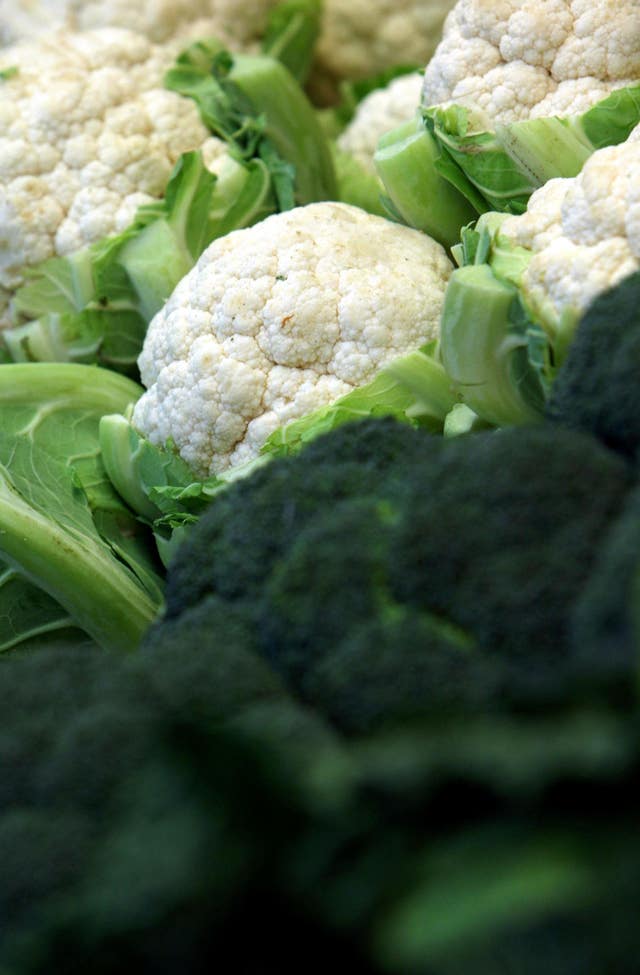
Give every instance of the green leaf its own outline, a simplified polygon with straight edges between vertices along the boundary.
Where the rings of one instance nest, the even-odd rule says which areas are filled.
[[[379,372],[372,381],[351,391],[330,404],[285,425],[272,433],[262,448],[262,455],[286,456],[297,453],[306,444],[320,435],[328,432],[347,422],[367,417],[392,416],[401,421],[423,426],[434,431],[441,432],[445,417],[456,401],[456,396],[442,366],[434,357],[435,347],[430,345],[421,350],[397,358]]]
[[[196,101],[205,124],[233,148],[238,157],[247,160],[264,155],[260,148],[264,139],[268,140],[272,148],[267,153],[271,158],[274,150],[295,174],[295,202],[300,205],[321,200],[336,198],[335,176],[329,144],[313,108],[293,76],[279,60],[262,55],[230,54],[213,42],[202,41],[190,46],[178,58],[175,66],[165,76],[165,86]],[[275,171],[283,172],[280,163]]]
[[[320,33],[322,17],[322,0],[284,0],[271,9],[262,42],[262,53],[281,61],[301,85],[306,81],[312,64],[316,42]]]
[[[441,151],[434,163],[436,170],[467,198],[479,214],[491,209],[516,215],[524,212],[532,192],[553,178],[573,177],[580,172],[585,162],[596,149],[624,141],[640,120],[640,85],[635,84],[612,93],[582,115],[538,118],[492,126],[490,119],[482,111],[459,105],[437,106],[424,109],[425,124]]]
[[[640,120],[640,83],[615,91],[595,105],[576,120],[569,120],[569,124],[580,130],[586,140],[595,149],[610,145],[615,145],[625,141]]]
[[[295,167],[281,157],[271,140],[264,138],[260,141],[259,154],[260,158],[265,165],[271,177],[279,211],[283,212],[295,208],[295,184],[296,174]]]
[[[465,194],[479,214],[490,208],[514,213],[526,210],[526,202],[531,194],[540,184],[518,165],[505,151],[504,146],[495,132],[480,127],[487,119],[476,120],[470,111],[462,106],[455,105],[447,108],[432,108],[425,110],[425,120],[441,151],[438,169],[441,174]]]
[[[165,448],[156,446],[135,430],[130,421],[130,417],[118,413],[102,416],[99,427],[99,441],[104,465],[110,481],[121,496],[133,510],[143,518],[152,523],[168,511],[167,506],[155,502],[160,500],[159,489],[170,487],[173,492],[172,497],[177,497],[179,493],[193,485],[198,479],[191,469],[169,445]]]
[[[488,423],[498,425],[531,423],[541,420],[544,398],[538,371],[533,368],[529,359],[528,320],[524,317],[515,286],[497,277],[487,264],[460,267],[453,272],[446,291],[441,323],[441,354],[444,367],[464,403]]]
[[[13,568],[8,566],[3,569],[0,559],[0,653],[13,649],[27,641],[39,637],[45,637],[51,633],[73,627],[73,620],[67,611],[39,587],[31,582]]]
[[[203,121],[213,134],[218,136],[234,148],[240,158],[249,159],[255,156],[259,142],[264,132],[265,120],[253,107],[240,88],[232,82],[230,76],[234,61],[230,53],[214,40],[203,40],[194,43],[179,55],[174,66],[166,74],[164,80],[165,87],[195,101]]]
[[[3,421],[0,431],[0,560],[62,607],[76,626],[84,630],[105,648],[133,649],[162,606],[161,583],[152,557],[149,535],[112,489],[101,459],[97,427],[103,413],[122,411],[141,394],[140,387],[111,371],[79,365],[14,364],[0,368],[0,405]]]
[[[12,309],[15,317],[18,321],[22,318],[34,318],[51,313],[64,314],[81,310],[91,298],[93,294],[93,287],[90,252],[86,249],[68,257],[49,259],[34,268],[28,268],[25,272],[26,283],[18,289],[12,303]]]

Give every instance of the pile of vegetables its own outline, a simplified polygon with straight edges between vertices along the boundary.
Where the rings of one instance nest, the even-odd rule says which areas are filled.
[[[0,975],[81,971],[208,972],[225,956],[241,971],[323,971],[339,963],[362,975],[635,975],[640,864],[634,799],[640,760],[638,662],[640,640],[640,14],[635,3],[512,0],[497,7],[478,0],[380,5],[378,18],[336,0],[151,5],[133,25],[130,3],[65,1],[0,9],[0,713]]]

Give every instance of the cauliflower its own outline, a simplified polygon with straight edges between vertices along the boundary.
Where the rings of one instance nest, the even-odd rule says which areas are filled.
[[[422,101],[428,106],[454,101],[468,106],[479,106],[494,123],[508,123],[526,118],[581,114],[614,90],[634,83],[640,75],[640,4],[636,0],[472,0],[460,0],[447,17],[443,38],[425,72]]]
[[[565,360],[580,319],[594,299],[640,269],[640,125],[634,129],[626,142],[600,149],[592,154],[577,177],[552,179],[531,195],[526,213],[515,216],[494,212],[483,213],[474,228],[464,228],[461,244],[452,249],[461,266],[451,274],[441,318],[440,350],[444,367],[466,405],[487,421],[501,425],[539,419],[557,370]]]
[[[317,70],[327,85],[343,79],[353,79],[374,75],[399,63],[421,65],[426,63],[436,47],[446,15],[453,5],[454,0],[376,0],[373,4],[364,0],[325,0],[323,26],[318,45]]]
[[[103,27],[117,27],[135,30],[155,42],[164,42],[170,39],[210,35],[241,44],[248,44],[258,38],[264,29],[268,13],[278,0],[152,0],[143,4],[131,3],[131,0],[0,0],[0,44],[10,44],[24,40],[31,40],[45,32],[62,27],[70,31],[80,31]]]
[[[625,143],[600,149],[590,157],[576,178],[551,180],[532,195],[525,215],[505,218],[498,230],[503,247],[524,247],[532,253],[521,280],[521,287],[528,304],[546,322],[556,322],[567,316],[573,320],[588,307],[596,296],[640,268],[640,126],[637,126]]]
[[[173,51],[126,30],[107,28],[95,31],[71,34],[61,31],[35,42],[6,49],[0,56],[0,68],[14,67],[18,71],[2,83],[0,116],[0,323],[11,292],[23,282],[25,268],[57,255],[64,255],[106,236],[123,230],[131,221],[138,207],[162,196],[173,167],[183,153],[199,148],[211,169],[226,151],[223,142],[210,136],[194,102],[162,87],[162,79],[173,58]]]
[[[370,380],[384,364],[436,337],[446,283],[453,267],[441,247],[427,236],[342,203],[316,203],[269,217],[252,228],[236,231],[213,242],[152,321],[138,363],[146,391],[136,405],[132,424],[157,446],[172,441],[185,461],[200,475],[213,474],[256,457],[268,436],[279,426],[327,404]]]
[[[379,140],[382,135],[414,115],[420,104],[422,77],[420,73],[411,73],[395,78],[386,87],[375,90],[365,97],[359,105],[354,117],[337,140],[338,147],[351,155],[370,172],[375,174],[373,158]]]
[[[470,0],[460,0],[447,18],[443,39],[425,72],[422,96],[422,116],[383,135],[373,160],[394,214],[451,247],[456,245],[462,228],[480,213],[493,210],[522,214],[533,191],[555,178],[574,178],[593,150],[623,142],[640,118],[640,3],[636,0]]]

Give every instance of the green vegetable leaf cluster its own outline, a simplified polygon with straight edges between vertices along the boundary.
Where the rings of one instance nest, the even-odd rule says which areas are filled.
[[[129,650],[135,646],[162,606],[162,579],[153,558],[150,536],[113,488],[102,463],[98,435],[100,416],[113,410],[123,411],[141,392],[134,383],[110,371],[76,365],[16,364],[0,368],[0,400],[2,416],[0,439],[0,647],[6,651],[26,640],[69,627],[79,627],[103,647]]]
[[[482,111],[457,104],[424,108],[422,119],[409,122],[384,136],[375,155],[376,166],[386,189],[386,205],[391,215],[429,234],[449,248],[457,243],[461,228],[481,214],[490,211],[518,214],[525,212],[530,195],[551,178],[577,176],[588,157],[597,149],[625,141],[640,119],[640,85],[616,90],[580,116],[538,118],[494,126]]]

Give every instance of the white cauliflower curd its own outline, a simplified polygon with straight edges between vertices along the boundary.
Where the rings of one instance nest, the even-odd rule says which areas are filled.
[[[395,357],[412,350],[437,335],[445,288],[452,266],[443,249],[426,235],[342,203],[316,203],[274,215],[253,227],[234,232],[212,243],[151,323],[138,364],[147,390],[135,406],[133,425],[157,446],[172,440],[183,458],[201,475],[213,474],[255,457],[269,435],[280,426],[330,402],[372,379],[377,371]]]
[[[416,71],[394,78],[386,87],[375,90],[365,97],[359,105],[353,118],[337,140],[338,147],[351,155],[370,172],[376,174],[373,159],[380,137],[413,116],[420,106],[422,82],[422,75]]]
[[[210,136],[193,101],[161,87],[163,75],[174,59],[171,48],[151,44],[145,37],[126,30],[109,28],[79,33],[57,32],[30,44],[17,45],[0,51],[0,69],[10,69],[0,84],[0,328],[12,292],[24,281],[24,269],[54,256],[63,255],[126,228],[139,206],[162,197],[173,167],[184,152],[201,148],[206,165],[213,169],[226,152],[223,142]]]
[[[443,21],[456,0],[360,0],[324,0],[323,25],[318,45],[317,66],[319,73],[335,81],[373,76],[397,64],[424,66],[432,55],[441,36]]]
[[[422,102],[430,106],[452,101],[472,107],[480,106],[493,122],[506,123],[533,117],[581,114],[616,88],[628,86],[640,79],[640,3],[636,0],[460,0],[447,17],[443,38],[425,72]]]
[[[11,44],[18,41],[34,39],[41,34],[61,27],[72,32],[104,27],[120,27],[140,32],[156,43],[187,36],[213,36],[246,44],[254,41],[263,33],[268,13],[278,0],[147,0],[143,3],[136,3],[131,0],[0,0],[0,44]]]
[[[596,296],[640,268],[640,125],[625,143],[597,150],[586,162],[580,174],[572,179],[552,179],[533,194],[525,214],[507,218],[500,224],[499,233],[502,246],[526,247],[532,254],[521,281],[522,290],[531,308],[545,321],[554,323],[569,315],[573,319],[586,310]]]

